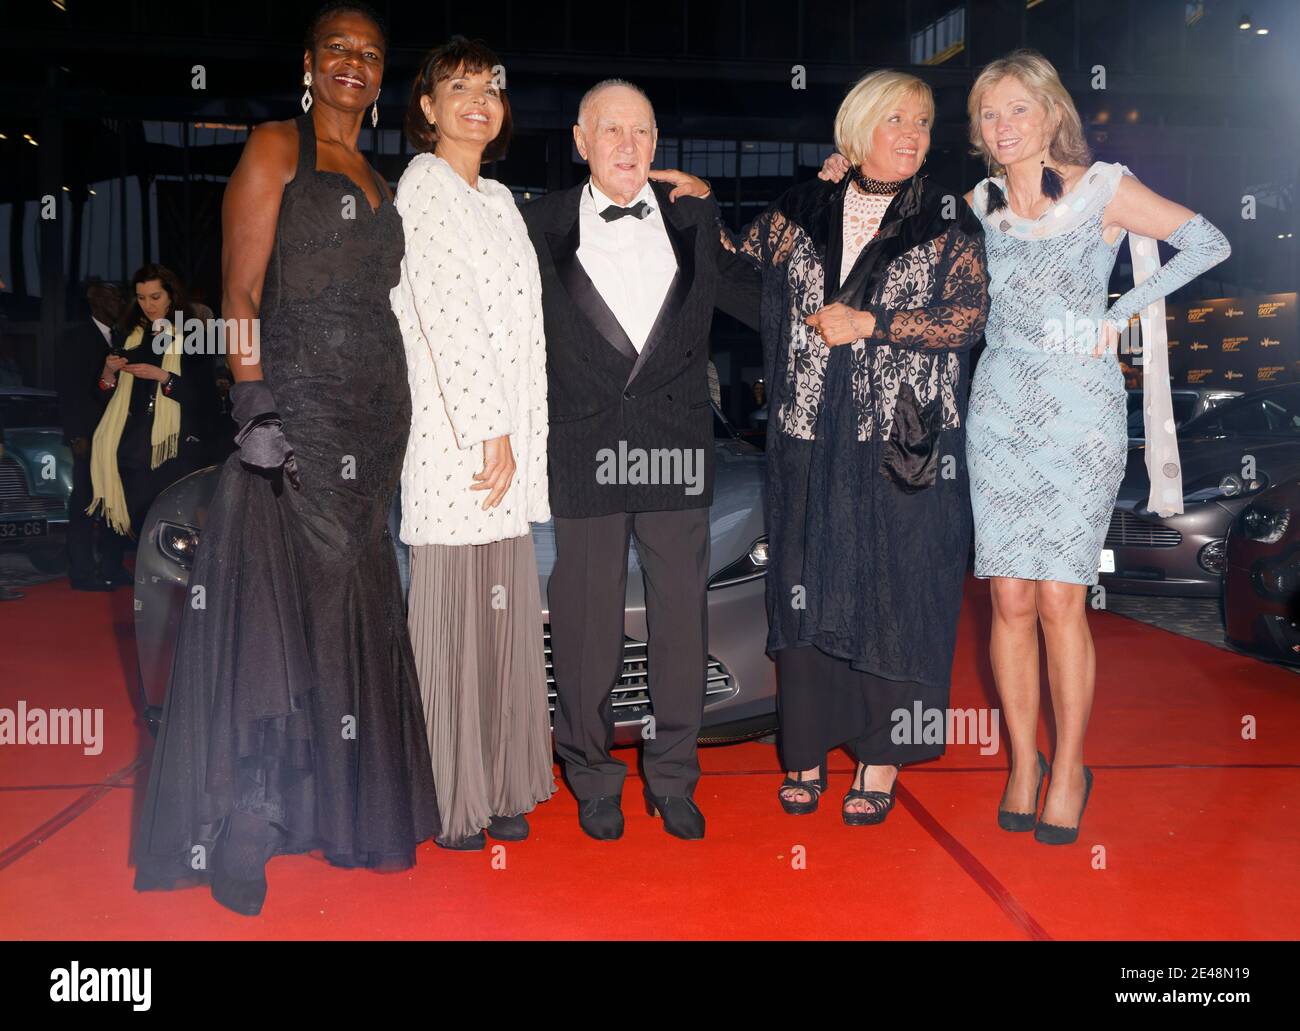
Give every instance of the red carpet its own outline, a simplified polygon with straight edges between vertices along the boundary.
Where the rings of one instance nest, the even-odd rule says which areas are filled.
[[[0,746],[0,935],[6,938],[746,938],[1296,938],[1300,928],[1300,676],[1107,613],[1091,614],[1100,670],[1087,759],[1097,778],[1078,845],[1054,849],[997,829],[993,815],[1005,780],[1003,757],[980,755],[978,745],[952,745],[943,760],[905,771],[897,810],[882,827],[849,829],[838,820],[837,801],[848,785],[850,760],[838,754],[820,814],[789,818],[777,807],[778,764],[774,747],[758,743],[705,749],[698,799],[710,822],[705,842],[670,839],[638,804],[641,782],[630,776],[625,794],[627,831],[621,842],[596,843],[578,831],[575,802],[565,788],[533,814],[530,841],[455,855],[425,844],[415,870],[393,876],[338,870],[313,857],[282,857],[269,865],[270,894],[261,919],[243,919],[215,905],[205,890],[136,894],[127,858],[136,792],[145,784],[151,739],[135,713],[130,593],[78,594],[57,583],[26,589],[26,599],[0,605],[0,706],[91,706],[105,709],[104,750],[92,757],[73,746]],[[985,587],[970,582],[954,674],[953,707],[985,707],[994,700],[985,654],[988,616]],[[1242,719],[1249,714],[1258,724],[1258,740],[1241,740]]]

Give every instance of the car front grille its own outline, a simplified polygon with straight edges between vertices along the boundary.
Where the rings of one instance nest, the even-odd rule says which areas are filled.
[[[1170,548],[1178,546],[1182,541],[1181,533],[1176,529],[1140,518],[1127,511],[1114,510],[1105,540],[1105,548]]]
[[[31,494],[28,488],[26,477],[22,468],[16,460],[8,455],[0,460],[0,516],[34,513],[59,513],[64,510],[65,502],[61,497],[38,497]]]
[[[648,671],[647,643],[625,637],[623,670],[611,693],[615,721],[626,721],[638,718],[645,712],[651,712],[647,675]],[[705,704],[710,704],[734,694],[736,690],[733,678],[723,664],[712,656],[708,656],[706,666]],[[544,649],[549,708],[553,715],[556,703],[556,691],[552,663],[551,635],[549,624],[544,624]]]

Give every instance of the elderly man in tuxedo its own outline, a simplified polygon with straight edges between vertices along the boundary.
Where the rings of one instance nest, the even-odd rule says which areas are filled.
[[[618,839],[624,830],[621,800],[626,764],[612,756],[613,716],[610,692],[622,673],[628,542],[634,535],[646,586],[649,690],[655,718],[643,746],[647,809],[663,817],[666,831],[686,840],[702,838],[706,821],[692,798],[700,773],[695,745],[703,713],[707,651],[706,589],[713,474],[713,422],[707,376],[709,330],[715,306],[756,328],[760,285],[752,269],[721,247],[714,200],[672,199],[670,185],[648,181],[658,138],[653,109],[642,89],[621,80],[606,80],[587,91],[572,135],[591,177],[579,186],[549,194],[522,209],[540,264],[548,364],[550,497],[558,556],[548,584],[552,656],[556,687],[555,740],[570,786],[579,800],[581,828],[595,839]],[[639,476],[635,462],[656,457],[681,475]]]

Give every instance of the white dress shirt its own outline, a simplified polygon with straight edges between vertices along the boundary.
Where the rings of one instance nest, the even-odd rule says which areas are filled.
[[[644,219],[629,215],[610,221],[604,220],[599,213],[614,203],[589,181],[583,191],[579,209],[580,237],[577,257],[599,294],[617,319],[638,353],[645,344],[677,270],[677,260],[665,227],[657,198],[648,181],[628,206],[644,200],[650,210]]]
[[[107,343],[111,346],[111,328],[93,316],[92,320]]]

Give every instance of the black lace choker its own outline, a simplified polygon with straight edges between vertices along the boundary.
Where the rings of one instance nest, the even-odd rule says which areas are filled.
[[[865,177],[856,166],[850,166],[849,173],[853,181],[862,192],[867,194],[884,195],[895,194],[910,180],[906,179],[889,182]]]

